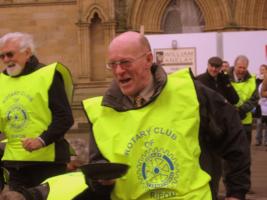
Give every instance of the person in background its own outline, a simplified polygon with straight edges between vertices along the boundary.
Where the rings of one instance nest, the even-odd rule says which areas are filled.
[[[249,149],[251,148],[252,130],[252,125],[253,119],[252,112],[256,107],[258,104],[259,96],[258,91],[256,85],[256,80],[255,76],[251,75],[248,70],[249,63],[249,59],[244,55],[240,55],[238,56],[237,56],[234,62],[234,67],[230,68],[229,72],[229,76],[231,81],[231,83],[237,92],[239,96],[239,101],[235,106],[237,110],[242,121],[242,123],[249,145]],[[250,187],[249,193],[253,194],[254,192]],[[249,152],[251,152],[250,149]]]
[[[255,145],[259,145],[264,144],[262,145],[267,146],[267,98],[265,97],[261,97],[260,95],[259,105],[260,103],[261,111],[261,120],[262,130],[261,135],[258,135],[257,140],[258,143]],[[262,84],[260,84],[259,89],[260,92],[261,88]]]
[[[224,71],[222,71],[222,65],[223,61],[220,57],[214,56],[216,57],[210,57],[208,60],[207,70],[205,73],[201,74],[196,77],[199,81],[208,87],[221,94],[230,104],[234,104],[238,103],[239,99],[239,97],[232,85],[231,85],[228,74],[224,73]]]
[[[244,200],[250,185],[250,161],[247,141],[238,114],[232,105],[226,102],[224,98],[216,92],[208,88],[193,78],[192,72],[188,69],[183,69],[168,76],[163,68],[152,63],[153,57],[148,39],[141,34],[129,31],[121,34],[112,40],[108,49],[108,59],[107,68],[112,72],[114,79],[103,97],[90,98],[83,101],[84,110],[89,120],[89,163],[108,162],[123,163],[131,166],[124,178],[108,180],[100,180],[93,182],[87,176],[87,182],[90,186],[87,199],[91,199],[89,195],[93,193],[102,197],[97,199],[136,199],[140,200],[149,199],[158,199],[162,197],[176,199],[213,199],[209,184],[212,161],[210,157],[210,152],[215,152],[228,162],[229,168],[225,177],[226,186],[226,200]]]
[[[239,97],[235,90],[231,84],[227,73],[222,70],[223,66],[223,60],[219,57],[215,56],[208,59],[207,70],[205,73],[201,74],[195,78],[198,80],[206,86],[222,95],[230,104],[234,104],[238,103],[239,99]],[[213,161],[213,168],[211,176],[212,178],[211,183],[211,187],[216,197],[218,196],[219,187],[220,179],[222,175],[222,161],[220,157],[215,153],[211,152],[212,157]]]
[[[261,107],[260,102],[262,100],[259,100],[259,102],[254,112],[254,114],[253,116],[256,120],[256,138],[255,136],[256,141],[255,145],[258,146],[260,146],[262,143],[263,130],[262,117]],[[267,65],[263,64],[262,64],[259,69],[259,73],[256,78],[256,86],[258,90],[259,94],[260,93],[259,86],[262,82],[264,78],[264,74],[266,70],[267,72]]]
[[[267,99],[267,71],[265,71],[264,74],[264,78],[263,79],[261,88],[260,93],[261,97],[266,97]]]
[[[267,98],[260,95],[260,97],[259,102],[256,110],[256,114],[258,110],[259,114],[257,115],[256,132],[256,138],[255,136],[256,142],[256,146],[259,146],[263,144],[266,146],[267,146]],[[263,64],[260,67],[260,75],[256,78],[259,94],[261,94],[262,82],[264,78],[264,75],[267,71],[267,65]]]
[[[0,39],[0,59],[5,69],[0,75],[0,102],[0,131],[6,136],[7,140],[2,161],[4,166],[9,172],[9,186],[11,190],[17,190],[22,187],[26,188],[36,186],[49,177],[64,173],[66,172],[66,164],[70,161],[69,149],[69,145],[64,136],[74,122],[70,105],[73,87],[70,73],[64,66],[59,63],[54,63],[46,66],[40,63],[35,55],[35,47],[33,39],[30,34],[18,32],[4,34]]]
[[[240,55],[238,56],[237,56],[234,62],[234,67],[230,68],[229,72],[229,76],[231,83],[237,92],[239,97],[239,101],[236,105],[235,103],[236,108],[239,113],[247,138],[249,142],[249,144],[251,144],[252,132],[252,110],[257,106],[259,98],[259,95],[256,86],[256,78],[250,74],[248,70],[249,62],[248,58],[244,55]]]
[[[226,73],[228,73],[229,69],[230,69],[230,65],[228,61],[224,60],[223,59],[222,66],[221,70]]]

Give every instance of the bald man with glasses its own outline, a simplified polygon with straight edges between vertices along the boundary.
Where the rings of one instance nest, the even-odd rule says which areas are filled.
[[[247,141],[241,125],[239,117],[233,106],[225,102],[224,98],[195,80],[189,69],[183,69],[168,76],[162,67],[153,64],[153,55],[147,38],[136,32],[129,31],[121,34],[112,40],[108,48],[107,65],[113,76],[113,81],[104,96],[89,98],[83,101],[84,109],[89,121],[89,163],[107,162],[122,163],[131,166],[124,178],[106,180],[92,180],[87,176],[88,189],[83,193],[89,195],[83,199],[136,199],[141,200],[166,198],[190,200],[195,199],[216,199],[210,188],[210,176],[212,165],[210,158],[210,152],[215,152],[227,161],[229,165],[225,181],[227,186],[226,200],[244,200],[250,184],[249,157]],[[134,100],[142,98],[143,102],[138,105]]]

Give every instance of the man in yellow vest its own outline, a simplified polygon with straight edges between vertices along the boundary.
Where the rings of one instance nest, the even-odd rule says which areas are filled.
[[[259,98],[259,96],[258,92],[256,88],[256,77],[250,74],[248,70],[249,63],[249,59],[244,55],[238,55],[234,62],[234,67],[230,68],[229,72],[229,76],[231,83],[237,92],[239,97],[239,101],[236,105],[236,107],[238,111],[244,127],[249,144],[251,144],[252,128],[252,120],[253,122],[252,114],[252,110],[257,106]]]
[[[239,97],[239,102],[235,105],[238,112],[242,121],[242,124],[249,144],[249,152],[250,150],[252,135],[252,124],[253,122],[252,111],[258,104],[259,96],[256,84],[256,78],[255,76],[250,74],[248,70],[249,63],[249,59],[244,55],[241,55],[237,56],[234,62],[234,67],[230,68],[229,72],[229,76],[231,83],[237,92]],[[250,189],[249,193],[253,193],[255,192]]]
[[[0,130],[8,140],[6,144],[2,159],[4,167],[9,171],[9,185],[11,189],[15,190],[21,187],[32,187],[39,184],[49,177],[64,173],[66,172],[66,165],[70,159],[68,142],[64,139],[64,135],[73,124],[73,118],[70,103],[72,96],[72,91],[73,87],[70,73],[64,66],[59,63],[55,63],[45,66],[39,62],[35,54],[35,49],[32,36],[26,33],[15,32],[13,33],[8,33],[0,38],[0,60],[5,69],[0,75]]]
[[[149,42],[143,35],[135,32],[125,32],[113,39],[109,46],[107,68],[113,75],[114,79],[103,97],[90,98],[83,101],[83,105],[89,120],[90,130],[89,159],[91,163],[98,162],[107,162],[124,163],[130,166],[126,176],[113,180],[105,180],[91,181],[87,176],[91,191],[100,197],[97,199],[128,200],[179,199],[188,200],[213,199],[209,184],[211,178],[209,174],[212,168],[212,164],[209,158],[211,150],[216,152],[226,161],[229,167],[225,177],[225,182],[227,186],[226,200],[244,200],[250,185],[250,160],[247,141],[238,115],[233,106],[225,102],[223,98],[194,79],[189,69],[183,69],[168,76],[162,68],[153,64],[153,57]]]

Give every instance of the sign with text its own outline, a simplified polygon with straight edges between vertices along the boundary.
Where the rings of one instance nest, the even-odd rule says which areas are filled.
[[[157,64],[162,66],[168,74],[178,70],[179,69],[187,67],[190,67],[193,73],[195,74],[196,70],[196,48],[192,47],[193,48],[182,48],[172,49],[168,48],[154,49],[155,60]]]

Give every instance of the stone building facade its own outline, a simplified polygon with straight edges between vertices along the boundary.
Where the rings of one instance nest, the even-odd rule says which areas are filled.
[[[74,129],[80,128],[86,120],[83,114],[81,104],[81,100],[90,96],[102,95],[111,79],[111,74],[105,69],[106,55],[106,50],[109,43],[115,35],[127,30],[143,31],[150,34],[193,32],[255,30],[267,30],[267,0],[0,0],[0,17],[1,21],[0,32],[0,36],[8,32],[13,32],[17,31],[26,32],[33,34],[37,45],[37,55],[42,63],[50,63],[56,61],[62,62],[72,71],[75,87],[74,100],[72,106],[76,121]]]

